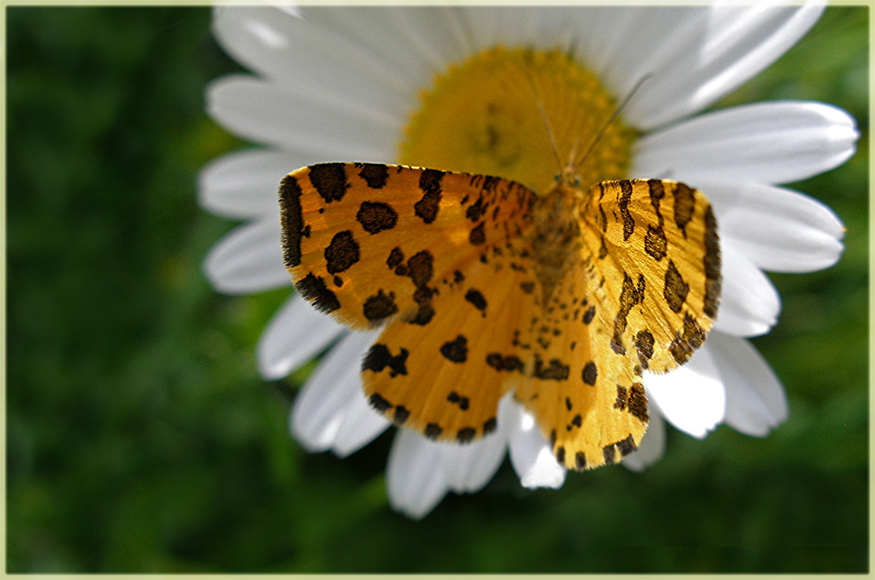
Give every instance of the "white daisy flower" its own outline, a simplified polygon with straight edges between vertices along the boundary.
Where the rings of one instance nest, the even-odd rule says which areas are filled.
[[[665,375],[646,375],[645,385],[651,406],[651,423],[642,445],[622,463],[636,471],[656,461],[664,452],[664,421],[699,439],[722,423],[748,435],[763,436],[787,418],[787,399],[778,378],[746,338],[767,333],[776,323],[781,299],[763,271],[808,272],[832,266],[842,253],[843,225],[824,204],[776,184],[797,182],[840,165],[853,155],[858,134],[852,117],[827,104],[793,101],[759,103],[702,113],[708,107],[776,60],[806,33],[823,12],[820,5],[798,7],[305,7],[293,10],[267,7],[219,8],[214,13],[214,33],[226,51],[255,74],[233,74],[213,82],[207,90],[208,113],[231,132],[268,147],[229,154],[206,166],[199,179],[200,202],[209,212],[246,221],[215,245],[205,260],[205,270],[217,290],[232,294],[252,293],[291,284],[281,256],[277,187],[282,177],[301,166],[329,161],[471,164],[444,168],[497,174],[527,183],[541,175],[523,168],[509,175],[490,169],[503,154],[533,155],[525,147],[531,135],[499,135],[490,143],[476,139],[516,124],[475,117],[466,126],[482,132],[446,131],[451,115],[475,115],[464,104],[492,79],[478,67],[492,58],[514,67],[514,48],[569,56],[574,77],[591,79],[590,103],[600,114],[573,119],[591,133],[642,78],[648,77],[601,140],[590,165],[593,178],[654,177],[684,181],[707,193],[719,222],[723,273],[721,307],[713,332],[685,366]],[[293,294],[269,324],[258,345],[259,372],[267,379],[281,379],[334,343],[296,399],[290,419],[292,434],[311,452],[330,450],[343,457],[366,445],[390,424],[368,405],[361,389],[358,361],[377,335],[349,332]],[[387,486],[391,506],[413,517],[423,517],[449,492],[473,492],[487,484],[508,452],[524,487],[560,487],[566,477],[528,413],[509,396],[500,403],[497,433],[467,445],[440,443],[401,428],[388,458]],[[564,77],[528,70],[548,108],[571,94]],[[505,88],[500,91],[503,104],[529,107],[516,134],[543,121],[533,103]],[[429,142],[429,122],[461,144]],[[551,176],[557,165],[544,141],[531,146],[546,158]],[[491,150],[486,161],[473,159],[477,145]],[[555,117],[550,121],[560,143],[563,123]],[[442,83],[476,90],[434,88]],[[619,147],[619,158],[601,152]]]

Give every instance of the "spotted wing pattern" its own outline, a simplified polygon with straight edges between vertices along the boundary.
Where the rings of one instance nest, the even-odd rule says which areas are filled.
[[[458,266],[460,273],[452,287],[441,292],[431,303],[435,315],[426,321],[395,319],[385,329],[365,357],[362,365],[364,389],[372,405],[398,424],[415,430],[433,439],[452,440],[464,443],[489,433],[496,428],[498,402],[502,395],[527,378],[530,367],[526,354],[519,349],[517,339],[522,320],[530,318],[536,306],[531,298],[539,288],[531,259],[525,256],[525,250],[511,243],[494,248],[483,257]]]
[[[579,264],[571,266],[555,294],[553,309],[546,308],[542,328],[555,328],[556,338],[547,345],[536,344],[562,377],[551,388],[542,381],[523,382],[516,395],[534,413],[558,460],[569,467],[580,469],[615,463],[638,447],[649,417],[641,370],[664,372],[684,363],[703,342],[716,317],[720,291],[720,256],[714,215],[704,194],[681,183],[656,180],[633,180],[597,183],[580,213],[582,243]],[[549,341],[548,333],[540,332],[541,341]],[[564,318],[570,307],[573,316],[569,322]]]
[[[316,307],[359,330],[381,325],[394,317],[423,321],[432,317],[431,300],[445,288],[451,286],[459,274],[457,266],[477,258],[489,247],[498,246],[524,228],[534,194],[518,184],[498,178],[409,167],[358,163],[327,163],[302,168],[284,177],[279,190],[285,264],[300,294]]]
[[[581,228],[585,246],[592,249],[594,256],[587,256],[603,280],[604,301],[612,306],[605,321],[610,333],[610,340],[606,342],[605,358],[610,361],[609,353],[621,356],[630,351],[641,368],[656,372],[664,372],[686,362],[694,350],[702,344],[717,315],[721,286],[720,255],[716,221],[710,203],[701,192],[682,183],[651,179],[599,183],[593,187],[588,206],[580,213],[586,224]]]

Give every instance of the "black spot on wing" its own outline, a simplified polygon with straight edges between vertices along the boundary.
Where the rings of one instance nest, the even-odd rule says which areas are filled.
[[[425,326],[433,319],[435,312],[430,302],[426,301],[420,304],[415,314],[405,321],[411,324],[415,324],[421,326]]]
[[[637,447],[631,434],[615,444],[617,449],[623,457],[628,455],[637,449]]]
[[[486,359],[486,361],[489,366],[499,371],[510,371],[523,372],[524,368],[524,364],[518,357],[511,355],[507,356],[503,356],[499,353],[488,353]]]
[[[395,408],[395,413],[393,421],[395,424],[400,425],[404,424],[409,417],[410,413],[404,406],[400,405]]]
[[[295,287],[302,297],[307,300],[312,301],[314,307],[323,312],[331,312],[340,308],[340,304],[336,296],[332,291],[328,289],[322,277],[316,276],[309,272],[307,276],[296,282]]]
[[[297,266],[301,263],[301,238],[304,233],[304,225],[300,200],[302,193],[301,189],[296,178],[288,174],[281,182],[279,190],[279,198],[281,209],[282,243],[285,267],[289,268]]]
[[[392,355],[389,349],[385,344],[379,343],[375,343],[370,348],[363,359],[362,364],[362,370],[366,371],[381,372],[388,367],[391,378],[400,375],[407,375],[406,360],[410,352],[403,347],[399,349],[399,355]],[[376,395],[371,395],[372,399]]]
[[[317,191],[324,200],[329,203],[341,200],[350,186],[346,179],[345,166],[343,163],[325,163],[310,166],[309,177],[311,182]]]
[[[629,389],[627,400],[627,404],[628,412],[643,423],[647,423],[649,419],[647,399],[643,385],[640,383],[634,383]]]
[[[470,403],[470,399],[465,396],[461,396],[455,391],[451,391],[447,398],[448,402],[458,405],[460,410],[465,411],[469,410]]]
[[[391,251],[386,263],[389,268],[394,270],[398,266],[403,263],[404,259],[404,252],[398,247],[394,247]],[[400,274],[405,276],[406,274]]]
[[[604,236],[601,236],[601,240],[599,249],[598,254],[598,259],[603,259],[608,256],[609,252],[605,243]]]
[[[440,348],[440,353],[449,361],[457,363],[464,363],[467,359],[467,338],[460,334],[452,341],[444,343]]]
[[[654,347],[655,341],[652,334],[649,330],[645,329],[636,334],[635,345],[638,352],[640,365],[645,369],[647,369],[649,364],[649,359],[651,359],[654,353]]]
[[[706,275],[705,294],[703,308],[704,313],[714,319],[716,318],[719,305],[719,300],[721,292],[721,259],[716,219],[709,203],[705,212],[705,241],[704,269]]]
[[[647,254],[657,261],[659,261],[667,255],[667,239],[662,226],[654,227],[648,224],[648,231],[644,238],[644,249]]]
[[[493,417],[484,422],[483,427],[483,434],[486,435],[495,431],[497,427],[497,421],[495,417]]]
[[[441,181],[446,172],[429,169],[425,169],[420,176],[419,188],[424,192],[422,198],[414,204],[414,208],[415,214],[419,217],[427,224],[434,222],[438,213],[442,194]]]
[[[621,192],[618,203],[623,222],[623,235],[624,241],[628,241],[629,237],[633,234],[635,223],[629,210],[629,205],[633,190],[632,185],[630,181],[625,180],[619,182]]]
[[[439,437],[443,430],[438,424],[434,423],[430,423],[426,425],[424,432],[425,436],[430,439],[435,440]]]
[[[374,234],[394,228],[397,224],[398,214],[390,205],[380,202],[369,202],[367,201],[362,203],[357,213],[356,218],[365,230],[370,234]]]
[[[585,312],[583,316],[582,321],[587,325],[591,323],[594,318],[595,314],[595,306],[591,305]]]
[[[473,288],[468,290],[465,296],[465,300],[470,303],[478,310],[484,313],[485,317],[485,311],[487,306],[487,302],[481,292]]]
[[[680,313],[689,291],[689,286],[685,281],[673,262],[670,259],[664,278],[664,290],[663,294],[669,307],[676,313]]]
[[[693,352],[703,344],[705,339],[705,333],[696,320],[688,314],[685,314],[683,329],[676,332],[676,336],[669,345],[669,351],[678,364],[683,364],[689,359]]]
[[[476,434],[476,429],[470,427],[466,427],[459,430],[456,438],[457,442],[462,443],[462,444],[471,442],[474,438]]]
[[[591,386],[595,385],[597,378],[597,369],[596,364],[592,361],[588,361],[585,365],[582,372],[582,379],[584,383]]]
[[[391,408],[392,404],[387,400],[383,397],[377,393],[372,393],[368,399],[370,405],[376,410],[380,412],[384,412]]]
[[[434,258],[430,251],[423,250],[410,258],[407,263],[408,271],[408,275],[411,279],[417,288],[424,286],[430,282],[433,275],[433,266]]]
[[[359,171],[359,175],[367,184],[372,189],[382,189],[386,185],[388,178],[388,169],[385,165],[365,163],[363,164],[358,164]]]
[[[626,410],[628,395],[628,391],[624,386],[617,385],[617,395],[614,403],[612,408],[622,411]]]
[[[467,208],[466,212],[466,216],[470,221],[474,222],[478,221],[485,211],[484,200],[482,196]]]
[[[558,359],[551,359],[546,367],[540,357],[535,357],[535,366],[533,374],[536,378],[547,380],[555,380],[560,381],[567,380],[569,373],[569,366],[564,364]]]
[[[611,444],[603,447],[603,456],[605,465],[614,465],[616,462],[615,444]]]
[[[344,271],[359,261],[360,257],[360,248],[351,231],[345,230],[334,235],[329,245],[324,251],[324,255],[326,262],[328,273],[333,274],[339,273]]]
[[[485,222],[481,222],[480,224],[475,227],[470,231],[469,238],[469,242],[473,245],[480,245],[484,244],[486,240],[484,228]]]
[[[674,192],[674,214],[675,222],[685,238],[687,234],[685,230],[686,226],[692,218],[695,207],[695,197],[694,190],[688,186],[682,183],[677,183]]]
[[[391,316],[397,312],[398,308],[394,300],[394,293],[385,294],[381,288],[378,293],[367,298],[363,306],[363,314],[367,320],[375,323]]]
[[[624,279],[620,299],[620,309],[615,318],[613,335],[610,344],[613,351],[619,354],[625,354],[625,347],[623,344],[622,337],[627,325],[627,318],[629,313],[633,307],[643,301],[645,288],[645,280],[643,276],[639,274],[637,286],[629,275],[624,272]]]

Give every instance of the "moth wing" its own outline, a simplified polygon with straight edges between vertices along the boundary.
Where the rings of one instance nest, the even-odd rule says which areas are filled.
[[[516,336],[523,320],[530,318],[535,307],[532,297],[537,288],[533,265],[510,244],[500,247],[500,255],[491,250],[485,261],[477,259],[460,266],[461,277],[432,300],[433,315],[426,319],[406,320],[398,318],[389,323],[363,360],[362,371],[364,390],[372,405],[396,423],[419,432],[433,439],[467,442],[487,434],[495,429],[498,403],[503,394],[514,388],[525,377],[526,362],[517,356]]]
[[[516,395],[535,415],[558,460],[569,468],[584,469],[617,462],[638,447],[650,417],[642,379],[644,368],[661,373],[684,363],[703,342],[716,317],[720,290],[720,255],[714,214],[704,194],[681,183],[657,180],[602,182],[591,189],[588,205],[581,211],[581,263],[571,266],[538,324],[531,327],[525,335],[535,352],[533,376],[521,384]],[[570,310],[571,322],[563,320]]]
[[[607,345],[609,335],[603,312],[608,310],[596,297],[597,281],[590,265],[583,262],[571,269],[552,294],[546,308],[539,312],[540,317],[527,326],[520,339],[521,344],[530,354],[529,372],[517,388],[516,397],[535,417],[543,435],[550,443],[557,460],[568,468],[580,470],[616,463],[638,446],[647,426],[647,403],[639,376],[634,376],[633,362],[610,351]]]
[[[354,163],[329,163],[304,167],[289,174],[282,181],[279,192],[285,264],[299,292],[317,308],[358,329],[375,327],[398,315],[408,319],[424,316],[432,297],[453,281],[459,265],[477,258],[487,248],[517,234],[525,225],[534,194],[518,184],[498,178],[401,166]]]
[[[631,352],[642,369],[664,372],[684,363],[704,341],[717,316],[721,286],[719,241],[716,221],[710,204],[703,193],[680,182],[650,179],[598,183],[591,191],[590,205],[582,215],[589,217],[582,228],[585,242],[594,254],[591,258],[604,279],[615,282],[603,285],[604,299],[609,306],[610,349],[619,354]]]

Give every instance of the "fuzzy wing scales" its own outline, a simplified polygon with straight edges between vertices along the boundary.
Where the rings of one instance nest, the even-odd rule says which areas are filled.
[[[517,386],[516,397],[535,417],[545,439],[549,441],[557,460],[567,468],[580,470],[618,463],[626,455],[636,449],[646,429],[648,419],[646,399],[640,377],[634,375],[632,364],[613,353],[608,356],[603,346],[610,337],[606,316],[609,309],[599,291],[599,279],[592,265],[582,262],[572,267],[551,295],[550,301],[524,328],[520,341],[529,354],[531,364],[527,378]]]
[[[520,254],[512,244],[505,244],[499,253],[491,252],[485,260],[477,259],[460,266],[461,275],[453,287],[441,292],[431,303],[435,315],[426,321],[396,319],[389,323],[365,357],[362,366],[364,390],[371,404],[395,423],[414,430],[432,439],[465,443],[488,434],[497,428],[497,411],[500,398],[527,376],[528,362],[519,351],[517,341],[522,320],[530,318],[534,307],[532,295],[539,289],[531,261]]]
[[[603,278],[610,282],[604,286],[606,303],[611,305],[610,351],[620,355],[630,354],[642,368],[655,372],[664,372],[683,364],[704,341],[717,316],[721,283],[719,245],[716,220],[709,202],[702,192],[678,182],[651,179],[599,183],[592,188],[589,207],[582,215],[592,218],[582,230],[587,245],[595,250],[592,259]]]
[[[285,264],[299,292],[316,307],[357,329],[375,327],[398,315],[408,320],[432,316],[430,304],[435,295],[456,280],[459,264],[466,263],[523,229],[534,194],[516,183],[496,178],[400,166],[356,163],[327,163],[300,168],[284,178],[279,191]]]
[[[680,183],[657,180],[634,180],[602,183],[594,186],[581,212],[581,260],[569,268],[553,294],[552,301],[523,335],[534,351],[535,372],[517,388],[517,397],[535,415],[544,437],[550,441],[557,460],[568,468],[585,469],[618,462],[638,447],[650,417],[643,382],[643,369],[662,373],[687,361],[695,349],[701,346],[716,317],[720,288],[720,258],[715,219],[709,203],[702,193]]]

